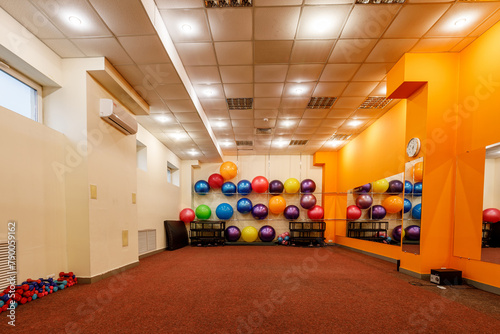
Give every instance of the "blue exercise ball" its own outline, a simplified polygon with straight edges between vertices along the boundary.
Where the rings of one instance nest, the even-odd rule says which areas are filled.
[[[197,194],[204,195],[208,193],[210,189],[210,187],[207,181],[201,180],[200,180],[196,182],[194,186],[194,189]]]
[[[405,181],[405,185],[404,190],[405,194],[409,194],[413,192],[413,184],[409,181]]]
[[[222,203],[218,205],[216,209],[216,215],[219,219],[223,220],[227,220],[231,218],[233,214],[233,208],[227,203]]]
[[[252,189],[251,182],[247,180],[242,180],[238,182],[237,186],[237,190],[239,194],[246,195],[250,194],[252,191]]]
[[[422,194],[422,186],[423,188],[422,182],[418,182],[414,184],[413,191],[414,196],[421,196]]]
[[[414,206],[412,210],[412,217],[415,219],[421,219],[421,204],[418,204]]]
[[[404,213],[406,213],[410,211],[412,207],[412,204],[410,200],[408,199],[404,199]]]
[[[227,196],[232,196],[236,194],[236,186],[234,183],[230,182],[226,182],[222,185],[221,189],[222,193]]]
[[[245,214],[251,212],[253,205],[251,201],[247,198],[241,198],[237,203],[237,211],[243,214]]]

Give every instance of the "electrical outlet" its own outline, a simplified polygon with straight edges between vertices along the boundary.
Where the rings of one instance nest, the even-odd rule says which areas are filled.
[[[48,276],[47,274],[47,279],[51,278],[55,279],[55,274],[49,274]]]

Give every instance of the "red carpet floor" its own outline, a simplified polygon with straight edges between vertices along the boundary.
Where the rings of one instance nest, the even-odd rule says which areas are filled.
[[[78,285],[19,307],[16,314],[16,328],[9,328],[5,313],[0,314],[0,333],[226,333],[366,333],[370,332],[403,333],[499,333],[500,318],[468,307],[456,301],[461,290],[455,289],[442,290],[442,296],[411,284],[395,271],[395,265],[347,250],[334,247],[323,248],[255,247],[228,246],[209,248],[187,248],[158,254],[142,260],[139,266],[108,279],[89,285]],[[500,306],[500,296],[488,294],[489,298],[496,298]]]

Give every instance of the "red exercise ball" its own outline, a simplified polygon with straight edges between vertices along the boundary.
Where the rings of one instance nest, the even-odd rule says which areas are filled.
[[[499,210],[495,208],[488,208],[483,211],[483,222],[494,223],[499,222],[500,220],[500,210]]]
[[[261,176],[256,176],[252,181],[252,190],[258,193],[263,193],[267,191],[268,189],[268,185],[269,185],[268,181],[265,177]]]
[[[324,210],[321,206],[317,205],[315,205],[307,212],[309,219],[317,220],[318,219],[322,219],[324,215]]]
[[[356,205],[352,205],[347,207],[346,218],[349,220],[355,220],[360,218],[362,214],[362,213],[361,209],[357,206]]]
[[[215,173],[211,175],[210,176],[208,179],[208,182],[211,189],[220,189],[222,186],[224,182],[224,179],[222,175],[217,173]]]
[[[195,219],[195,213],[192,209],[188,208],[186,208],[182,210],[179,215],[180,220],[186,223],[189,223]]]

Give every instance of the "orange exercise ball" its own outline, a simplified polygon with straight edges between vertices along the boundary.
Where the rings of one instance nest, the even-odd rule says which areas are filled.
[[[227,161],[222,164],[220,168],[220,173],[226,181],[234,178],[237,174],[237,167],[233,162]]]
[[[412,173],[413,171],[413,177],[414,181],[419,182],[423,181],[423,162],[418,162],[413,168]]]
[[[397,196],[389,196],[382,202],[382,206],[385,208],[387,213],[395,213],[399,212],[403,209],[404,205],[404,201],[401,197]]]
[[[286,203],[285,199],[281,196],[273,196],[269,201],[269,210],[274,214],[278,214],[282,213],[285,209],[286,207]]]

